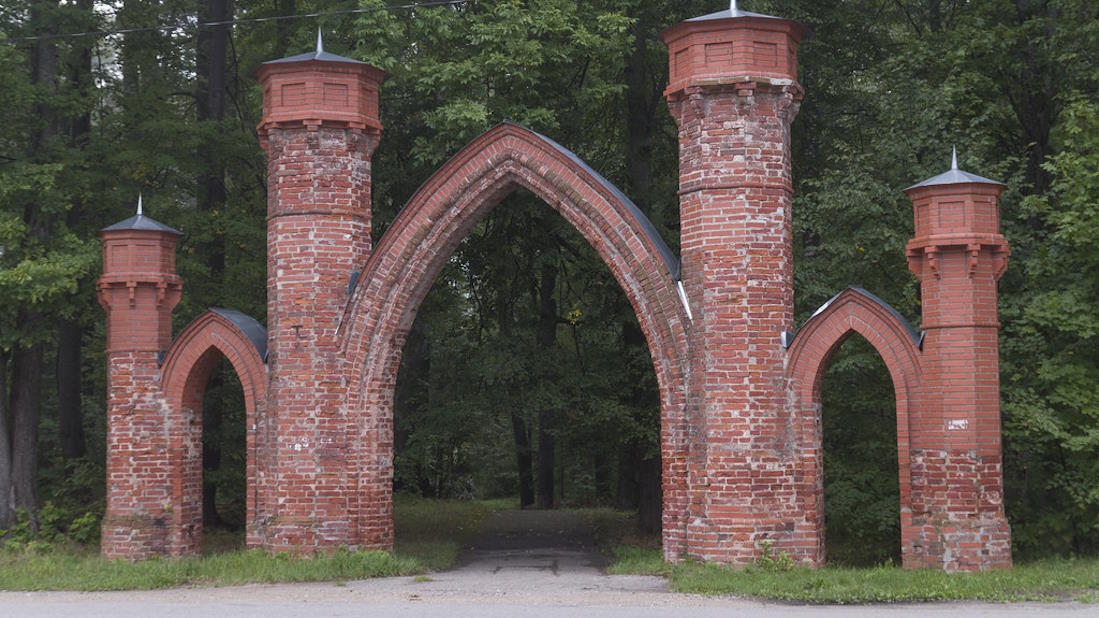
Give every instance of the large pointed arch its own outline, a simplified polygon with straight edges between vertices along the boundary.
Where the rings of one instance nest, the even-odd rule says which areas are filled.
[[[357,489],[351,504],[352,536],[361,547],[392,547],[392,415],[393,395],[402,347],[417,310],[446,261],[462,239],[495,206],[517,189],[525,188],[560,213],[597,251],[629,298],[647,340],[660,391],[664,507],[663,516],[665,554],[673,560],[684,554],[686,495],[686,424],[684,383],[688,318],[676,290],[680,264],[644,215],[622,193],[568,150],[543,136],[513,124],[501,124],[476,139],[436,172],[414,195],[376,247],[351,298],[341,326],[341,352],[346,358],[349,384],[348,415]]]
[[[174,505],[172,513],[171,553],[177,555],[196,553],[201,549],[202,527],[202,401],[211,372],[221,357],[227,358],[236,372],[243,389],[246,409],[246,476],[247,480],[246,513],[247,540],[249,547],[259,543],[260,497],[261,490],[257,454],[263,443],[260,420],[266,407],[267,376],[266,363],[267,330],[253,319],[235,310],[211,309],[188,325],[175,340],[165,356],[162,368],[162,393],[166,406],[171,487],[170,503]]]
[[[902,555],[906,560],[911,554],[910,542],[913,538],[910,457],[912,427],[910,421],[919,409],[921,369],[921,335],[894,309],[876,296],[859,288],[849,288],[834,297],[817,311],[803,326],[791,343],[787,371],[796,439],[800,453],[798,457],[802,481],[799,485],[799,497],[808,523],[816,528],[818,543],[817,553],[823,563],[824,548],[823,461],[821,423],[821,397],[823,380],[834,354],[848,338],[857,333],[867,340],[880,355],[890,374],[895,391],[902,546]]]

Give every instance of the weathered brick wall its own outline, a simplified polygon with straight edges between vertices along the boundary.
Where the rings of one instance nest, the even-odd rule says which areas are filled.
[[[171,483],[170,463],[167,458],[168,437],[163,430],[162,407],[158,397],[160,372],[157,354],[168,349],[171,339],[171,311],[180,299],[181,281],[175,273],[176,235],[156,231],[126,230],[102,232],[104,273],[98,281],[98,300],[107,313],[107,497],[107,506],[102,525],[102,550],[105,556],[141,559],[164,553],[169,546],[171,531]]]
[[[264,141],[269,160],[268,276],[268,323],[271,379],[268,407],[274,412],[275,503],[279,506],[277,516],[267,526],[268,548],[300,551],[351,544],[347,426],[343,405],[348,391],[336,345],[336,333],[347,298],[351,273],[362,264],[370,249],[370,158],[377,143],[376,131],[325,126],[315,129],[302,126],[267,128]]]
[[[998,347],[997,282],[1007,267],[1008,245],[999,231],[998,202],[1001,186],[990,184],[957,184],[909,189],[916,217],[916,236],[908,245],[909,266],[920,280],[923,312],[924,346],[923,406],[914,422],[912,465],[913,538],[905,541],[912,553],[906,564],[954,570],[978,570],[1011,566],[1010,531],[1003,508]]]
[[[356,544],[352,527],[355,521],[353,454],[345,405],[348,389],[342,359],[337,351],[337,332],[347,300],[353,271],[361,269],[371,251],[371,159],[382,129],[377,120],[378,87],[384,75],[373,67],[351,61],[312,61],[265,64],[258,73],[264,92],[264,116],[259,133],[268,158],[268,304],[269,373],[268,408],[271,412],[270,497],[276,511],[264,528],[268,549],[304,552]]]
[[[802,95],[786,60],[800,37],[800,27],[786,20],[741,19],[681,24],[666,32],[673,80],[666,94],[679,128],[681,244],[684,283],[696,315],[691,332],[689,405],[694,413],[689,476],[690,491],[687,541],[689,557],[741,565],[755,561],[765,541],[801,561],[816,562],[816,530],[797,503],[798,472],[786,408],[784,332],[793,331],[792,184],[790,165],[790,128]],[[729,62],[724,47],[748,48],[780,42],[779,53],[764,67],[758,62]],[[676,64],[682,53],[690,53],[692,62]]]

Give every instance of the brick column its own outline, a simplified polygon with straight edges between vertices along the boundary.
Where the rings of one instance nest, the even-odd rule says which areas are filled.
[[[167,553],[176,553],[172,513],[179,505],[174,503],[168,445],[171,437],[159,399],[159,356],[168,350],[171,340],[171,312],[179,301],[183,284],[175,272],[175,250],[179,232],[140,214],[103,230],[100,235],[103,246],[103,273],[98,282],[98,298],[107,315],[107,505],[102,527],[101,552],[108,558],[140,559]]]
[[[352,544],[354,471],[349,468],[348,426],[344,409],[347,387],[336,348],[336,331],[347,300],[353,271],[361,269],[370,252],[370,159],[379,139],[378,90],[384,73],[364,63],[319,51],[264,64],[256,74],[263,88],[264,116],[258,130],[268,158],[268,259],[269,415],[276,438],[272,455],[274,469],[263,472],[277,514],[266,526],[267,548],[307,553]]]
[[[688,555],[697,559],[737,564],[753,562],[766,542],[802,561],[819,562],[817,530],[797,507],[795,445],[784,420],[786,397],[783,334],[793,330],[790,128],[803,93],[796,79],[796,48],[804,32],[797,22],[744,12],[725,11],[679,23],[663,34],[669,49],[670,85],[665,93],[679,127],[680,159],[681,240],[684,284],[695,317],[690,326],[691,370],[687,400],[694,427],[688,466],[689,502]]]
[[[999,230],[998,202],[1003,185],[957,169],[956,161],[954,169],[906,190],[914,205],[916,234],[907,248],[909,267],[921,281],[924,339],[923,352],[922,408],[912,416],[912,532],[903,539],[906,567],[939,567],[948,571],[985,569],[1011,566],[1010,531],[1003,508],[998,352],[997,282],[1006,269],[1009,247]]]

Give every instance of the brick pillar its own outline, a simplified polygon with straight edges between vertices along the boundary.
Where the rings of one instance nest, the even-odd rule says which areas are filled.
[[[180,505],[174,504],[165,418],[159,399],[159,357],[171,344],[172,311],[181,298],[182,281],[175,273],[175,251],[179,232],[142,215],[138,215],[103,230],[100,235],[103,246],[103,273],[98,282],[98,298],[107,315],[107,505],[102,527],[101,553],[108,558],[140,559],[167,553],[176,553],[172,512]]]
[[[999,230],[998,202],[1003,185],[957,169],[956,162],[954,169],[906,190],[914,205],[916,234],[907,249],[909,268],[921,281],[924,339],[923,349],[922,408],[912,416],[912,531],[903,541],[906,566],[942,568],[949,571],[990,569],[1011,566],[1010,531],[1003,508],[998,351],[997,283],[1006,268],[1010,248]]]
[[[784,422],[785,394],[783,333],[794,330],[791,208],[790,129],[803,93],[796,79],[796,48],[804,32],[797,22],[744,12],[725,11],[679,23],[662,35],[669,49],[670,85],[665,93],[679,128],[680,157],[681,240],[684,284],[695,316],[690,326],[691,372],[687,399],[693,426],[688,467],[689,503],[688,556],[738,565],[755,561],[764,542],[802,561],[819,562],[816,526],[807,521],[796,502],[795,444]]]
[[[354,472],[349,468],[348,426],[344,411],[347,387],[336,350],[336,331],[348,298],[352,272],[363,267],[371,248],[370,210],[371,158],[382,130],[378,118],[378,89],[384,74],[367,64],[318,51],[264,64],[256,74],[263,88],[263,118],[258,130],[268,158],[268,260],[269,414],[274,436],[273,469],[263,473],[277,515],[266,526],[267,548],[308,553],[352,544]]]

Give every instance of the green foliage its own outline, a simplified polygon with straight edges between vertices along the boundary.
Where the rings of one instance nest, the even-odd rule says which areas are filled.
[[[1027,294],[1006,299],[1004,344],[1005,410],[1004,430],[1009,469],[1008,490],[1016,499],[1014,534],[1021,549],[1029,553],[1090,553],[1099,549],[1099,457],[1099,397],[1094,386],[1099,378],[1099,359],[1094,342],[1099,332],[1099,260],[1093,248],[1099,233],[1096,205],[1099,194],[1099,105],[1078,98],[1069,105],[1058,135],[1062,150],[1044,166],[1053,178],[1051,194],[1027,198],[1023,212],[1042,226],[1032,233],[1041,241],[1034,256],[1022,264],[1022,285]]]
[[[826,553],[829,563],[853,566],[871,566],[884,563],[900,563],[900,516],[897,447],[897,424],[891,377],[877,352],[865,339],[854,335],[837,353],[824,380],[822,398],[824,411],[822,421],[824,462],[824,489],[826,532]]]
[[[760,546],[760,554],[755,563],[754,567],[760,571],[770,573],[779,573],[791,571],[797,566],[788,553],[784,551],[776,555],[774,554],[773,545],[770,541],[764,541]]]

